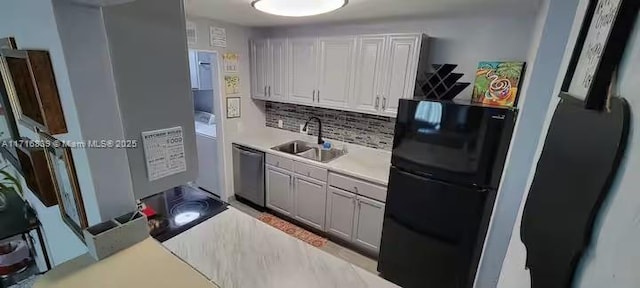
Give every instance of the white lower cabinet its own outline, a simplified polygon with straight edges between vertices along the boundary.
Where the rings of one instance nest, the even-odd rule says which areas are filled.
[[[291,216],[293,209],[292,173],[283,169],[277,168],[270,165],[267,165],[265,169],[266,189],[266,206],[269,208],[286,216]]]
[[[385,203],[371,198],[383,199],[385,187],[348,176],[332,173],[323,168],[291,160],[278,156],[267,154],[267,164],[265,168],[266,188],[266,204],[267,208],[314,228],[353,244],[364,250],[377,254],[379,251],[384,214]]]
[[[293,218],[319,230],[324,230],[325,225],[326,189],[326,183],[306,177],[295,175],[294,178],[294,214]]]
[[[353,240],[355,244],[363,248],[377,253],[379,251],[381,238],[385,207],[384,203],[370,199],[358,196],[354,224]]]
[[[329,187],[327,198],[327,227],[326,231],[330,234],[352,243],[363,249],[378,254],[380,245],[385,204],[381,202],[364,197],[333,187]]]
[[[333,187],[329,187],[327,195],[327,227],[326,232],[347,241],[352,241],[356,203],[356,195]]]

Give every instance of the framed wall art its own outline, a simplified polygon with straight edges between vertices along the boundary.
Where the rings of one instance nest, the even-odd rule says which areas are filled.
[[[495,106],[510,107],[516,106],[522,78],[525,67],[525,62],[507,61],[485,61],[479,63],[476,73],[472,98],[472,102]]]
[[[12,106],[12,103],[10,98],[12,93],[11,78],[5,62],[0,57],[0,106],[0,141],[3,141],[7,139],[13,140],[17,140],[20,138],[15,118],[14,110]],[[12,38],[0,38],[0,49],[15,49],[15,40]]]
[[[239,71],[239,55],[236,53],[225,53],[224,55],[223,53],[224,72],[227,73],[238,73]]]
[[[45,51],[2,49],[0,53],[6,66],[11,78],[17,102],[19,121],[32,128],[47,132],[52,135],[66,133],[67,129],[50,58],[49,53]]]
[[[15,95],[10,75],[6,63],[2,57],[0,57],[0,143],[13,140],[16,141],[20,139],[20,137],[16,120],[17,116],[15,105]],[[17,150],[11,145],[2,145],[2,148],[13,157],[8,157],[9,161],[17,168],[20,168],[17,159]],[[0,49],[16,49],[15,39],[11,38],[0,38]]]
[[[45,207],[50,207],[58,204],[58,200],[55,192],[55,188],[53,182],[53,178],[48,163],[45,149],[41,147],[35,147],[35,145],[22,145],[16,149],[23,176],[27,186],[42,203]]]
[[[226,75],[224,76],[225,84],[225,94],[228,95],[234,95],[239,93],[239,85],[240,79],[238,75]]]
[[[228,97],[227,99],[226,97],[227,111],[227,118],[231,119],[232,118],[239,118],[241,115],[241,98],[239,97]]]
[[[587,10],[562,87],[562,95],[569,96],[585,101],[585,108],[593,110],[603,110],[610,96],[609,89],[616,70],[621,60],[638,14],[638,9],[640,5],[640,0],[590,0]]]
[[[55,190],[59,205],[60,212],[63,220],[72,230],[75,233],[84,241],[83,230],[88,227],[88,222],[84,205],[78,181],[70,147],[66,146],[62,142],[43,132],[39,131],[40,140],[44,143],[49,143],[49,145],[45,145],[46,153],[46,157],[52,176]]]

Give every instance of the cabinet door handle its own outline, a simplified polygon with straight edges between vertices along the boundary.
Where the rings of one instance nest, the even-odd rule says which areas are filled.
[[[270,98],[271,96],[271,87],[269,84],[268,89],[268,94]]]
[[[266,98],[268,94],[267,93],[267,86],[264,86],[264,95]]]
[[[379,103],[380,99],[379,94],[376,98],[375,103],[375,109],[377,110],[379,107]]]
[[[386,104],[387,100],[386,97],[383,97],[382,106],[382,110],[386,110]]]
[[[317,90],[317,102],[320,102],[320,90]]]
[[[203,65],[206,66],[211,65],[211,63],[205,62],[200,61],[199,64],[199,65]]]

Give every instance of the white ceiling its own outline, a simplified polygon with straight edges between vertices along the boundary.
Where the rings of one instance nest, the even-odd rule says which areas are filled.
[[[466,15],[482,14],[495,15],[537,13],[541,0],[350,0],[347,6],[337,11],[318,16],[299,18],[281,17],[265,14],[254,9],[250,4],[253,0],[185,0],[187,15],[209,18],[246,26],[273,26],[339,22],[344,22],[362,20],[419,16]]]

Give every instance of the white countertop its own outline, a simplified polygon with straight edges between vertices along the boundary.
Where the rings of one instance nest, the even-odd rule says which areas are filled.
[[[363,179],[378,184],[387,186],[388,182],[391,158],[391,152],[327,139],[326,140],[331,142],[335,148],[341,149],[345,144],[347,147],[347,154],[328,163],[322,163],[270,149],[275,146],[296,140],[303,140],[314,144],[318,137],[316,137],[273,128],[266,127],[258,132],[254,131],[250,134],[242,135],[232,142],[271,154],[272,154],[292,159],[301,162],[328,169],[335,172]]]
[[[220,287],[229,288],[285,288],[289,287],[322,288],[330,287],[359,288],[373,287],[390,288],[397,286],[379,277],[293,237],[229,206],[229,209],[177,236],[162,244],[192,266]]]
[[[159,288],[187,287],[194,288],[217,288],[217,286],[193,268],[179,259],[155,240],[151,238],[147,239],[98,262],[87,254],[81,256],[64,263],[47,272],[36,281],[34,288],[83,288],[87,287],[98,288],[111,288],[115,287],[128,288],[148,287]]]

